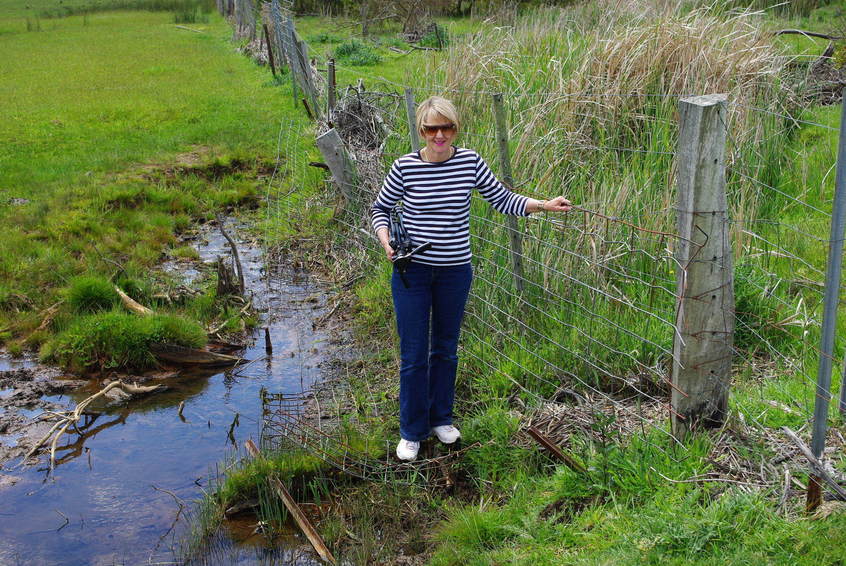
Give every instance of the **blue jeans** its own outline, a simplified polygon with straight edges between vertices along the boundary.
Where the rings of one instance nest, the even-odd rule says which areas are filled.
[[[472,280],[472,266],[468,263],[463,265],[438,267],[415,263],[410,263],[405,274],[410,288],[405,287],[395,268],[392,278],[392,292],[400,344],[401,361],[400,376],[400,433],[402,438],[413,442],[428,439],[432,427],[451,424],[457,365],[457,350],[460,327]]]

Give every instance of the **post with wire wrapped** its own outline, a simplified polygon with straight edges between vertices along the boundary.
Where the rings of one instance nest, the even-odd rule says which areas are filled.
[[[677,270],[677,305],[672,374],[672,433],[681,441],[692,429],[718,427],[724,423],[727,411],[732,359],[734,324],[733,258],[728,232],[725,160],[727,95],[708,95],[682,99],[679,104],[680,126],[677,157],[678,215],[679,237],[676,250]]]

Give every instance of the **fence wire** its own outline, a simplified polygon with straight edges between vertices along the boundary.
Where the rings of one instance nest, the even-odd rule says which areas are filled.
[[[590,400],[597,410],[631,424],[626,430],[655,431],[644,439],[674,458],[686,450],[670,433],[672,366],[678,361],[672,344],[682,336],[676,324],[680,283],[688,267],[676,258],[680,246],[693,246],[691,257],[697,262],[695,245],[678,234],[674,198],[677,124],[667,119],[653,118],[671,133],[667,138],[632,147],[596,144],[563,130],[551,132],[515,131],[518,157],[527,162],[533,154],[553,156],[540,188],[514,187],[524,194],[546,193],[545,180],[560,168],[574,187],[590,186],[570,199],[584,207],[562,216],[542,215],[520,221],[522,271],[513,269],[508,223],[475,194],[471,203],[471,242],[474,252],[475,278],[463,331],[459,392],[495,384],[494,394],[525,410],[528,421],[544,422],[548,430],[557,429],[549,414],[563,420],[573,394]],[[735,260],[733,271],[736,304],[724,304],[722,315],[735,324],[731,386],[744,394],[732,396],[729,413],[759,429],[773,446],[773,424],[788,422],[803,430],[812,418],[814,398],[831,392],[819,390],[814,377],[824,280],[824,253],[831,214],[788,170],[775,175],[788,157],[769,153],[767,144],[798,127],[832,128],[760,107],[728,104],[750,112],[753,121],[779,120],[782,125],[753,145],[730,124],[727,150],[729,211],[726,221]],[[285,131],[284,175],[268,193],[268,226],[288,224],[300,216],[287,207],[334,206],[333,218],[343,233],[339,259],[364,270],[384,256],[371,232],[368,212],[390,160],[404,154],[405,120],[402,92],[406,85],[336,64],[337,68],[399,90],[381,94],[348,86],[344,98],[375,107],[384,138],[374,147],[346,145],[362,174],[342,201],[335,187],[309,199],[297,194],[315,176],[304,157],[292,153],[305,132],[292,124]],[[346,473],[373,481],[430,482],[444,477],[443,461],[426,459],[413,468],[393,462],[389,443],[355,453],[344,440],[342,427],[326,428],[308,412],[318,394],[306,391],[300,397],[269,396],[266,432],[273,443],[292,442]],[[496,132],[470,129],[460,134],[485,156],[496,156]],[[621,168],[612,177],[628,187],[610,195],[593,181],[603,179],[612,157]],[[578,103],[596,103],[613,96],[648,96],[629,93],[567,93]],[[632,209],[626,191],[635,197],[652,190],[659,196]],[[771,470],[763,470],[754,485],[777,485]],[[417,93],[444,93],[442,86],[417,86]],[[462,89],[461,95],[488,96],[489,91]],[[470,410],[469,401],[459,399],[459,409]],[[668,94],[654,97],[675,100],[684,95]],[[368,401],[378,407],[381,390]],[[658,163],[665,171],[643,170]]]

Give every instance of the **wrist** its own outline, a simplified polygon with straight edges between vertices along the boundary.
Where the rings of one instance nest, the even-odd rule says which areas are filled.
[[[546,204],[548,201],[544,199],[545,200],[539,200],[537,203],[537,212],[542,212],[546,210],[545,208]]]

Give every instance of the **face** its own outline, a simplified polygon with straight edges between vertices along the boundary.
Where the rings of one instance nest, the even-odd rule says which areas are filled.
[[[438,113],[434,112],[430,112],[424,117],[421,134],[426,142],[427,155],[440,157],[447,156],[451,150],[451,146],[456,136],[456,132],[455,125],[450,120]]]

